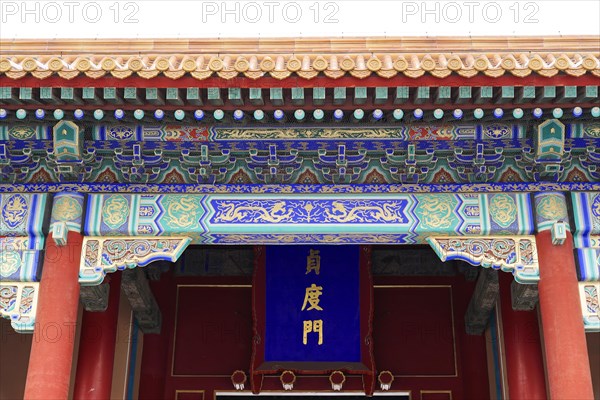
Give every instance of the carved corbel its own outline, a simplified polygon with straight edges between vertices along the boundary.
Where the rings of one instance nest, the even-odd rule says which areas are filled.
[[[465,261],[472,265],[496,269],[513,273],[516,282],[526,284],[536,284],[540,278],[535,236],[468,236],[462,237],[440,236],[427,238],[427,241],[442,261],[453,260],[460,260]]]
[[[103,281],[105,274],[129,268],[142,267],[147,265],[154,261],[162,260],[176,262],[191,241],[190,237],[127,237],[84,237],[83,248],[80,265],[79,279],[80,285],[91,286],[99,284]]]
[[[0,284],[0,315],[5,318],[10,319],[12,327],[19,333],[33,333],[36,318],[37,304],[39,289],[39,283],[35,282],[4,282]]]

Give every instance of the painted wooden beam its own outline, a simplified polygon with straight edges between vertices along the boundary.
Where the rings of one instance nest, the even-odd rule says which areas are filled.
[[[249,91],[249,103],[255,106],[263,106],[264,102],[261,88],[250,88]]]
[[[471,101],[472,95],[472,87],[470,86],[459,86],[457,91],[456,100],[455,99],[456,104],[463,104]],[[477,100],[477,90],[475,95]]]
[[[482,268],[479,274],[474,292],[468,306],[465,316],[465,328],[468,335],[482,335],[485,331],[489,318],[497,300],[499,292],[499,288],[498,271],[490,268]]]
[[[520,311],[529,311],[534,310],[538,302],[538,284],[520,284],[515,281],[513,281],[511,285],[511,296],[512,306],[513,310]]]
[[[554,86],[543,86],[545,87],[541,87],[537,88],[538,94],[536,97],[536,102],[549,102],[553,100],[556,96],[556,87]]]
[[[155,298],[151,290],[143,269],[138,268],[124,270],[122,273],[122,281],[121,286],[128,299],[140,329],[146,334],[151,333],[160,333],[162,320],[162,316]]]
[[[18,104],[21,102],[18,100],[17,93],[17,88],[11,87],[0,87],[0,101],[4,104]]]
[[[335,87],[333,91],[333,104],[340,105],[344,104],[346,101],[346,94],[347,92],[346,87]]]
[[[532,102],[535,98],[536,89],[535,86],[522,86],[524,87],[519,87],[516,89],[515,102],[519,104],[525,103]]]
[[[304,89],[305,88],[298,87],[294,87],[296,88],[291,88],[291,92],[292,104],[297,106],[301,106],[305,104]]]
[[[418,87],[415,92],[414,101],[415,104],[423,104],[428,102],[430,97],[430,88],[428,87]]]
[[[196,87],[189,87],[191,88],[186,88],[186,100],[188,104],[195,106],[199,106],[203,105],[202,98],[201,99],[200,89]]]
[[[514,86],[503,86],[499,88],[497,88],[498,92],[498,93],[495,99],[497,104],[504,104],[509,103],[513,101],[515,96],[515,90]]]
[[[122,89],[114,87],[107,87],[103,88],[103,97],[106,102],[112,104],[122,104],[123,100],[120,92]]]
[[[367,101],[367,88],[365,87],[355,87],[354,90],[354,105],[362,105],[366,103]]]
[[[325,104],[326,94],[326,89],[323,87],[317,87],[313,88],[313,105],[318,106]]]
[[[582,92],[581,102],[582,101],[598,101],[599,98],[598,93],[598,86],[586,86],[581,88]]]
[[[19,100],[24,103],[27,104],[42,104],[39,100],[39,89],[35,88],[27,87],[23,87],[19,88]]]
[[[153,105],[160,106],[165,104],[164,97],[164,96],[161,90],[157,88],[146,88],[146,94],[145,92],[146,101],[151,104]]]
[[[556,96],[555,102],[569,102],[574,101],[577,97],[577,86],[560,86],[562,87],[558,87],[557,94],[557,98]]]
[[[184,105],[184,102],[182,98],[181,89],[177,88],[166,88],[166,92],[165,96],[167,104],[182,106],[180,105]]]
[[[441,86],[435,89],[434,100],[435,104],[444,104],[450,101],[451,99],[451,88],[448,86]]]
[[[82,100],[79,94],[79,89],[78,89],[71,87],[61,87],[60,92],[60,96],[63,101],[68,104],[82,104]]]
[[[477,104],[487,103],[492,101],[493,97],[493,88],[490,86],[484,86],[476,88],[475,89],[474,98],[474,102]]]
[[[98,93],[100,89],[99,89],[92,87],[85,87],[83,88],[82,89],[82,100],[87,104],[100,105],[104,104],[103,100],[102,100],[98,94]]]
[[[222,89],[213,87],[207,89],[207,103],[213,106],[222,106],[224,105],[224,101],[221,95],[221,90]]]
[[[402,104],[407,102],[409,98],[409,87],[403,86],[399,87],[396,87],[395,95],[394,100],[394,104]]]
[[[46,87],[40,87],[40,100],[45,104],[60,105],[65,103],[59,98],[59,92],[58,88]]]
[[[283,106],[284,104],[283,89],[281,88],[270,88],[269,91],[270,101],[273,106]]]
[[[372,103],[377,105],[386,103],[388,99],[388,88],[386,87],[376,87],[374,91],[373,101],[374,102]]]
[[[143,104],[143,102],[139,95],[138,90],[137,88],[133,87],[127,87],[123,89],[125,90],[123,95],[126,102],[132,104],[139,105]]]

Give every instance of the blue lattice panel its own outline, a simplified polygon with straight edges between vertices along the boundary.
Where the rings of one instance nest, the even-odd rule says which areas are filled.
[[[205,195],[183,194],[151,195],[113,194],[89,195],[85,233],[89,236],[164,236],[183,235],[192,237],[195,243],[322,243],[387,243],[406,244],[423,243],[428,235],[532,234],[533,230],[530,199],[526,193],[466,194],[443,194],[331,195],[326,194],[312,195]]]

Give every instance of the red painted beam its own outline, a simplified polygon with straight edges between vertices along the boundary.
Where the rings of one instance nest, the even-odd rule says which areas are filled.
[[[544,77],[535,73],[523,78],[517,77],[508,73],[496,78],[488,77],[481,73],[471,78],[467,78],[454,74],[444,78],[439,78],[426,74],[418,78],[409,78],[400,73],[392,78],[383,78],[374,74],[364,79],[347,76],[336,79],[329,78],[325,76],[318,76],[309,80],[298,77],[292,77],[280,80],[267,76],[254,80],[246,77],[239,77],[228,80],[217,77],[211,77],[204,80],[199,80],[187,75],[177,79],[171,79],[163,76],[147,79],[137,76],[133,76],[123,79],[118,79],[111,76],[94,79],[82,75],[69,80],[54,76],[44,79],[39,79],[29,75],[23,78],[15,80],[9,78],[4,75],[0,76],[0,87],[72,87],[76,88],[89,87],[113,87],[122,88],[127,87],[150,88],[179,88],[196,87],[203,88],[216,87],[227,88],[231,87],[240,88],[262,88],[279,87],[283,88],[302,87],[308,88],[317,87],[386,87],[407,86],[411,87],[424,86],[434,87],[443,86],[473,86],[575,86],[598,85],[598,78],[590,73],[577,77],[564,74],[558,74],[553,77]]]

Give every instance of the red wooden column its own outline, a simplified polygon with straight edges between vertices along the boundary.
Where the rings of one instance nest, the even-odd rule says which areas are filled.
[[[540,340],[538,319],[536,311],[516,311],[512,309],[511,292],[512,275],[506,273],[499,273],[503,340],[505,353],[509,398],[513,400],[542,400],[547,398],[542,349]]]
[[[109,275],[106,279],[110,279],[110,289],[107,309],[103,312],[84,311],[82,323],[76,376],[73,399],[100,400],[110,399],[111,394],[112,380],[119,307],[121,273],[117,272]]]
[[[571,234],[567,231],[567,237],[563,245],[553,245],[550,231],[546,230],[536,234],[538,257],[540,269],[539,296],[550,398],[555,399],[594,399],[593,393],[590,367],[578,290],[578,285],[573,250],[573,243]]]
[[[83,236],[75,232],[68,232],[67,245],[62,247],[56,246],[51,233],[46,240],[44,262],[37,308],[37,317],[29,362],[24,398],[33,400],[64,399],[68,397],[74,345],[75,327],[77,322],[80,290],[78,279]]]

